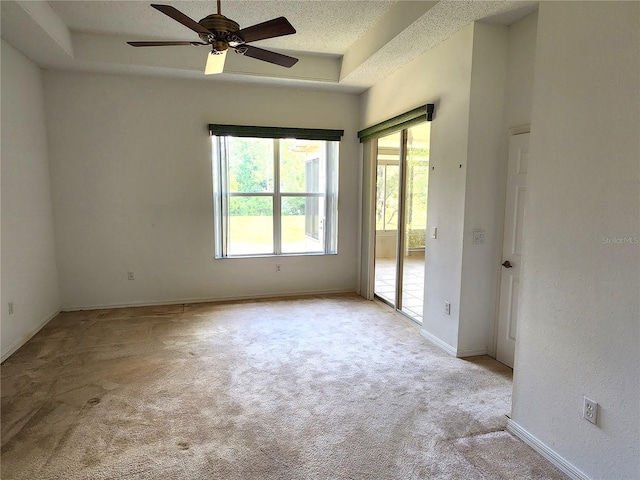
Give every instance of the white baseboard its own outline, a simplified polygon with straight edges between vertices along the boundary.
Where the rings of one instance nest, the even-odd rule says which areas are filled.
[[[461,358],[477,356],[486,355],[488,354],[488,349],[489,348],[485,347],[483,348],[475,349],[459,350],[457,351],[456,356],[457,358]]]
[[[438,338],[426,331],[423,328],[420,332],[421,336],[423,337],[447,353],[453,356],[457,356],[457,351],[455,348]]]
[[[2,353],[0,360],[0,362],[4,362],[7,359],[34,336],[46,325],[57,315],[61,312],[57,309],[54,313],[48,316],[36,326],[36,328],[24,336],[15,341],[8,349],[7,351]]]
[[[588,476],[538,439],[511,419],[507,420],[507,430],[532,448],[570,478],[574,480],[590,480]]]
[[[443,350],[447,353],[457,358],[461,358],[484,355],[488,354],[488,348],[486,347],[478,349],[458,350],[452,346],[423,329],[420,332],[421,336],[428,340]]]
[[[68,312],[73,311],[135,307],[171,305],[187,304],[225,302],[231,301],[254,300],[273,298],[282,298],[304,296],[342,294],[354,294],[354,290],[324,290],[320,291],[304,291],[289,293],[260,294],[239,296],[188,298],[159,301],[144,301],[116,304],[118,303],[109,304],[98,304],[79,306],[63,306],[62,311]]]

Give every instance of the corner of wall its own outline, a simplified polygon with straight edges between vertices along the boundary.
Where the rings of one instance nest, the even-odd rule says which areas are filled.
[[[508,27],[475,22],[471,79],[468,145],[466,163],[462,165],[466,175],[463,240],[460,321],[458,336],[458,356],[468,356],[487,353],[493,348],[496,317],[496,300],[498,293],[499,265],[502,242],[502,222],[504,197],[502,184],[506,165],[506,153],[507,137],[503,124],[507,63]],[[481,232],[482,241],[474,241],[474,232]]]
[[[2,109],[2,195],[1,210],[2,247],[1,256],[2,266],[0,326],[2,333],[1,356],[3,361],[36,333],[60,311],[60,296],[55,247],[52,203],[42,77],[39,67],[3,40],[2,45],[1,93]],[[12,313],[6,307],[12,303]]]
[[[640,280],[638,269],[640,254],[637,235],[640,230],[640,145],[638,141],[640,92],[640,2],[540,2],[537,29],[526,212],[524,255],[525,276],[521,279],[512,420],[591,478],[606,479],[638,478],[640,423],[637,401],[640,397],[639,302]],[[583,418],[584,396],[597,401],[602,408],[596,426]]]

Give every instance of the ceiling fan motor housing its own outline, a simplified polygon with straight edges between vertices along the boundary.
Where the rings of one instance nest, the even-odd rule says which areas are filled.
[[[218,73],[222,72],[226,52],[231,48],[237,53],[255,59],[289,68],[293,66],[299,59],[246,44],[252,42],[292,34],[297,32],[285,17],[279,17],[241,30],[239,24],[219,13],[221,0],[217,0],[218,6],[218,12],[210,15],[197,22],[170,5],[150,4],[153,8],[175,20],[199,35],[201,42],[174,41],[144,41],[126,42],[132,47],[150,47],[184,45],[199,46],[203,45],[210,46],[212,50],[208,57],[208,65],[206,73]]]
[[[221,52],[227,49],[230,41],[238,44],[243,43],[242,39],[232,34],[240,30],[239,24],[220,14],[212,14],[197,22],[212,33],[209,35],[199,33],[200,38],[205,42],[210,43],[216,51]]]

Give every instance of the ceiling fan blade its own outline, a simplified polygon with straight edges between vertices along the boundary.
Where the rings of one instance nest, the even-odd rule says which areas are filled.
[[[151,4],[152,7],[156,9],[194,31],[197,33],[202,33],[206,35],[212,34],[211,32],[192,19],[173,7],[168,5]]]
[[[205,75],[218,74],[223,72],[226,56],[228,50],[225,50],[221,52],[209,52],[205,68]]]
[[[295,29],[285,17],[278,17],[278,18],[248,27],[235,32],[243,41],[247,43],[265,39],[277,37],[296,33]]]
[[[277,53],[272,51],[266,50],[249,45],[242,45],[236,48],[236,51],[246,56],[278,65],[289,68],[298,62],[297,58],[292,57]]]
[[[161,46],[178,46],[187,45],[198,46],[209,45],[201,42],[179,41],[132,41],[130,42],[126,42],[130,45],[136,47]]]

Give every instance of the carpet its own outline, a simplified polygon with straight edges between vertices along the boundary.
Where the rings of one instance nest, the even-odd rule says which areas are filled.
[[[384,306],[351,294],[267,300],[116,309],[62,313],[1,366],[2,479],[194,479],[284,479],[415,479],[566,478],[538,454],[504,431],[511,401],[511,370],[487,356],[461,360],[445,354],[420,336],[418,327]]]

